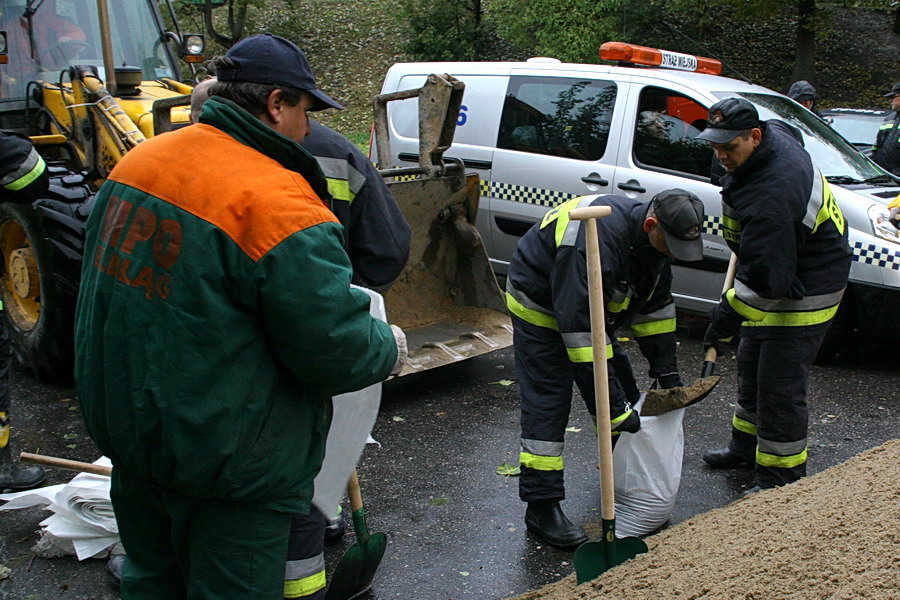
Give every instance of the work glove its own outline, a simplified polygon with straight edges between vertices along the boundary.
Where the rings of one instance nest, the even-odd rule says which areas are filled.
[[[741,317],[729,309],[724,308],[721,302],[710,311],[710,317],[711,321],[705,333],[703,341],[704,352],[714,347],[718,355],[723,344],[729,342],[739,333],[740,329]],[[729,312],[738,317],[735,319]]]
[[[660,388],[664,389],[668,389],[676,387],[683,387],[684,385],[678,372],[669,373],[660,375],[657,378]]]
[[[408,355],[407,341],[406,336],[402,329],[398,326],[391,324],[390,327],[394,336],[397,349],[397,359],[390,373],[390,374],[395,376],[399,374],[406,362]]]

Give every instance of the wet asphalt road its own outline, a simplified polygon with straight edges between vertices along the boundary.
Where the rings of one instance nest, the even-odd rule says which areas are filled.
[[[523,520],[524,506],[517,498],[517,480],[494,474],[502,463],[518,464],[518,398],[510,348],[461,363],[386,383],[374,437],[381,445],[367,447],[359,468],[370,532],[385,532],[390,540],[369,600],[492,600],[510,597],[564,577],[573,571],[572,554],[549,547],[526,531]],[[839,463],[864,450],[900,436],[900,353],[896,348],[863,345],[814,370],[810,387],[810,475]],[[0,580],[0,600],[113,600],[119,596],[105,573],[105,561],[33,558],[30,551],[39,522],[50,513],[31,509],[0,512],[0,564],[11,568],[8,578]],[[720,357],[717,372],[724,377],[718,389],[703,402],[686,410],[683,479],[671,524],[734,501],[751,484],[750,473],[705,470],[700,457],[704,449],[726,442],[735,390],[734,347]],[[98,455],[83,429],[71,386],[40,384],[17,370],[14,377],[13,442],[15,449],[91,461]],[[563,506],[568,516],[596,535],[599,525],[599,486],[596,443],[588,413],[576,395],[570,425],[582,431],[566,433],[566,481],[568,497]],[[679,329],[681,370],[686,377],[700,372],[703,320],[683,319]],[[327,550],[328,573],[354,539],[351,529],[342,541]],[[635,343],[626,344],[638,372],[646,372]],[[75,474],[51,468],[49,483],[65,482]]]

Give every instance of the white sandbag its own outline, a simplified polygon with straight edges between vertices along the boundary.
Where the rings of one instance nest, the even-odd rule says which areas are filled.
[[[682,424],[685,410],[681,409],[657,416],[641,416],[641,428],[636,434],[622,433],[613,452],[616,531],[617,537],[641,536],[653,532],[667,522],[674,508],[681,479],[684,437]],[[636,406],[639,412],[644,396]]]
[[[333,416],[326,444],[326,450],[322,467],[314,482],[315,488],[313,502],[316,507],[329,518],[336,516],[336,512],[346,491],[347,482],[361,455],[376,420],[380,404],[382,383],[378,383],[361,390],[340,395],[333,398]],[[387,321],[383,296],[369,289],[353,286],[367,293],[370,297],[370,314],[379,319]]]
[[[54,513],[41,522],[41,537],[34,551],[41,556],[76,555],[79,560],[105,554],[119,543],[118,530],[109,494],[110,477],[87,473],[79,473],[68,483],[9,494],[0,495],[0,500],[8,501],[0,510],[11,510],[39,506]],[[110,467],[109,458],[102,457],[93,463]]]

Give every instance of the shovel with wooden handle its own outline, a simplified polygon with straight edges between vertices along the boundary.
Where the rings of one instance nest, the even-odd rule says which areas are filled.
[[[606,341],[599,240],[596,219],[611,215],[611,208],[607,206],[594,206],[575,209],[570,212],[570,219],[585,221],[592,349],[594,364],[595,401],[597,417],[597,434],[600,463],[601,495],[602,540],[597,542],[587,542],[577,548],[574,558],[578,584],[594,579],[607,570],[649,550],[646,544],[637,537],[615,538],[614,482],[606,346]]]
[[[715,347],[711,347],[707,350],[701,372],[701,378],[712,376],[716,367],[717,353]],[[736,270],[737,258],[736,254],[732,253],[730,258],[722,291],[724,295],[733,285]]]
[[[384,533],[369,533],[356,469],[353,469],[348,485],[348,494],[350,499],[356,542],[348,548],[335,570],[325,596],[325,600],[349,600],[360,596],[370,589],[375,575],[386,549],[387,539]]]
[[[89,473],[106,476],[110,476],[112,472],[112,468],[108,466],[94,464],[55,457],[25,452],[21,452],[19,456],[22,461],[39,464],[47,466]]]

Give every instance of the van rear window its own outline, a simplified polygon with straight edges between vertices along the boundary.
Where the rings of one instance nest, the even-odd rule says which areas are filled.
[[[503,108],[497,144],[499,148],[590,161],[600,160],[606,150],[617,89],[613,81],[520,76],[513,76],[510,80]]]

